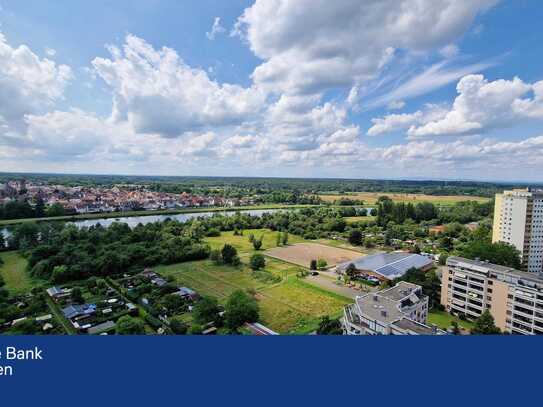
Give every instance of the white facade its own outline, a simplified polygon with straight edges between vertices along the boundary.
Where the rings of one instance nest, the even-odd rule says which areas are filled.
[[[512,190],[496,195],[493,234],[493,242],[500,241],[508,243],[516,247],[520,252],[524,270],[531,272],[543,272],[543,191],[519,190]]]
[[[428,299],[422,292],[422,287],[406,282],[400,282],[394,287],[378,292],[356,297],[355,303],[345,307],[342,322],[345,334],[350,335],[429,335],[444,334],[444,332],[434,327],[426,325],[426,321],[428,313]]]
[[[531,228],[531,235],[529,240],[528,265],[528,271],[537,272],[543,272],[543,193],[534,196],[533,201]]]

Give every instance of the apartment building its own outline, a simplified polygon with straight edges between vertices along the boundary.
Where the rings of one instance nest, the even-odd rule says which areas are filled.
[[[543,334],[543,280],[539,275],[481,261],[452,256],[447,259],[447,267],[442,270],[441,304],[450,312],[456,314],[465,314],[469,319],[474,319],[480,316],[487,308],[495,319],[496,326],[505,332],[528,335],[535,334]]]
[[[533,272],[543,272],[543,190],[523,189],[514,189],[516,190],[505,191],[501,194],[496,194],[495,201],[493,232],[493,242],[502,241],[513,245],[520,251],[522,260],[522,267],[524,271]]]
[[[426,325],[426,320],[428,312],[428,298],[422,292],[422,287],[408,282],[400,282],[394,287],[378,292],[356,297],[355,303],[345,307],[342,321],[344,332],[348,335],[433,335],[446,333],[436,328]]]

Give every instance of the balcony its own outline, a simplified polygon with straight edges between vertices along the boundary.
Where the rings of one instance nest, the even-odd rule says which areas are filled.
[[[469,281],[470,284],[474,284],[479,286],[484,287],[485,283],[484,280],[482,280],[470,278]]]

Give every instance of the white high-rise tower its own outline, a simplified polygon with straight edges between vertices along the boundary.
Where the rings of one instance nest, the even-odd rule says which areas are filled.
[[[522,260],[523,269],[530,272],[543,272],[543,190],[523,189],[524,190],[514,189],[516,190],[505,191],[501,194],[496,194],[494,214],[493,237],[493,242],[502,241],[510,244],[514,246],[520,251]]]

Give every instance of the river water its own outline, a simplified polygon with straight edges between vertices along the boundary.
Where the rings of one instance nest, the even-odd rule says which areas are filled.
[[[131,229],[139,224],[145,224],[163,221],[169,218],[175,220],[182,222],[195,218],[202,217],[209,217],[215,214],[230,216],[240,213],[247,214],[253,216],[261,216],[265,213],[271,213],[279,211],[290,210],[288,209],[261,209],[259,210],[218,211],[200,212],[191,213],[171,214],[132,216],[113,218],[98,218],[81,220],[69,221],[65,223],[69,223],[74,224],[79,227],[88,227],[99,224],[106,227],[116,222],[128,224]],[[0,232],[7,238],[10,234],[9,228],[2,228]]]

